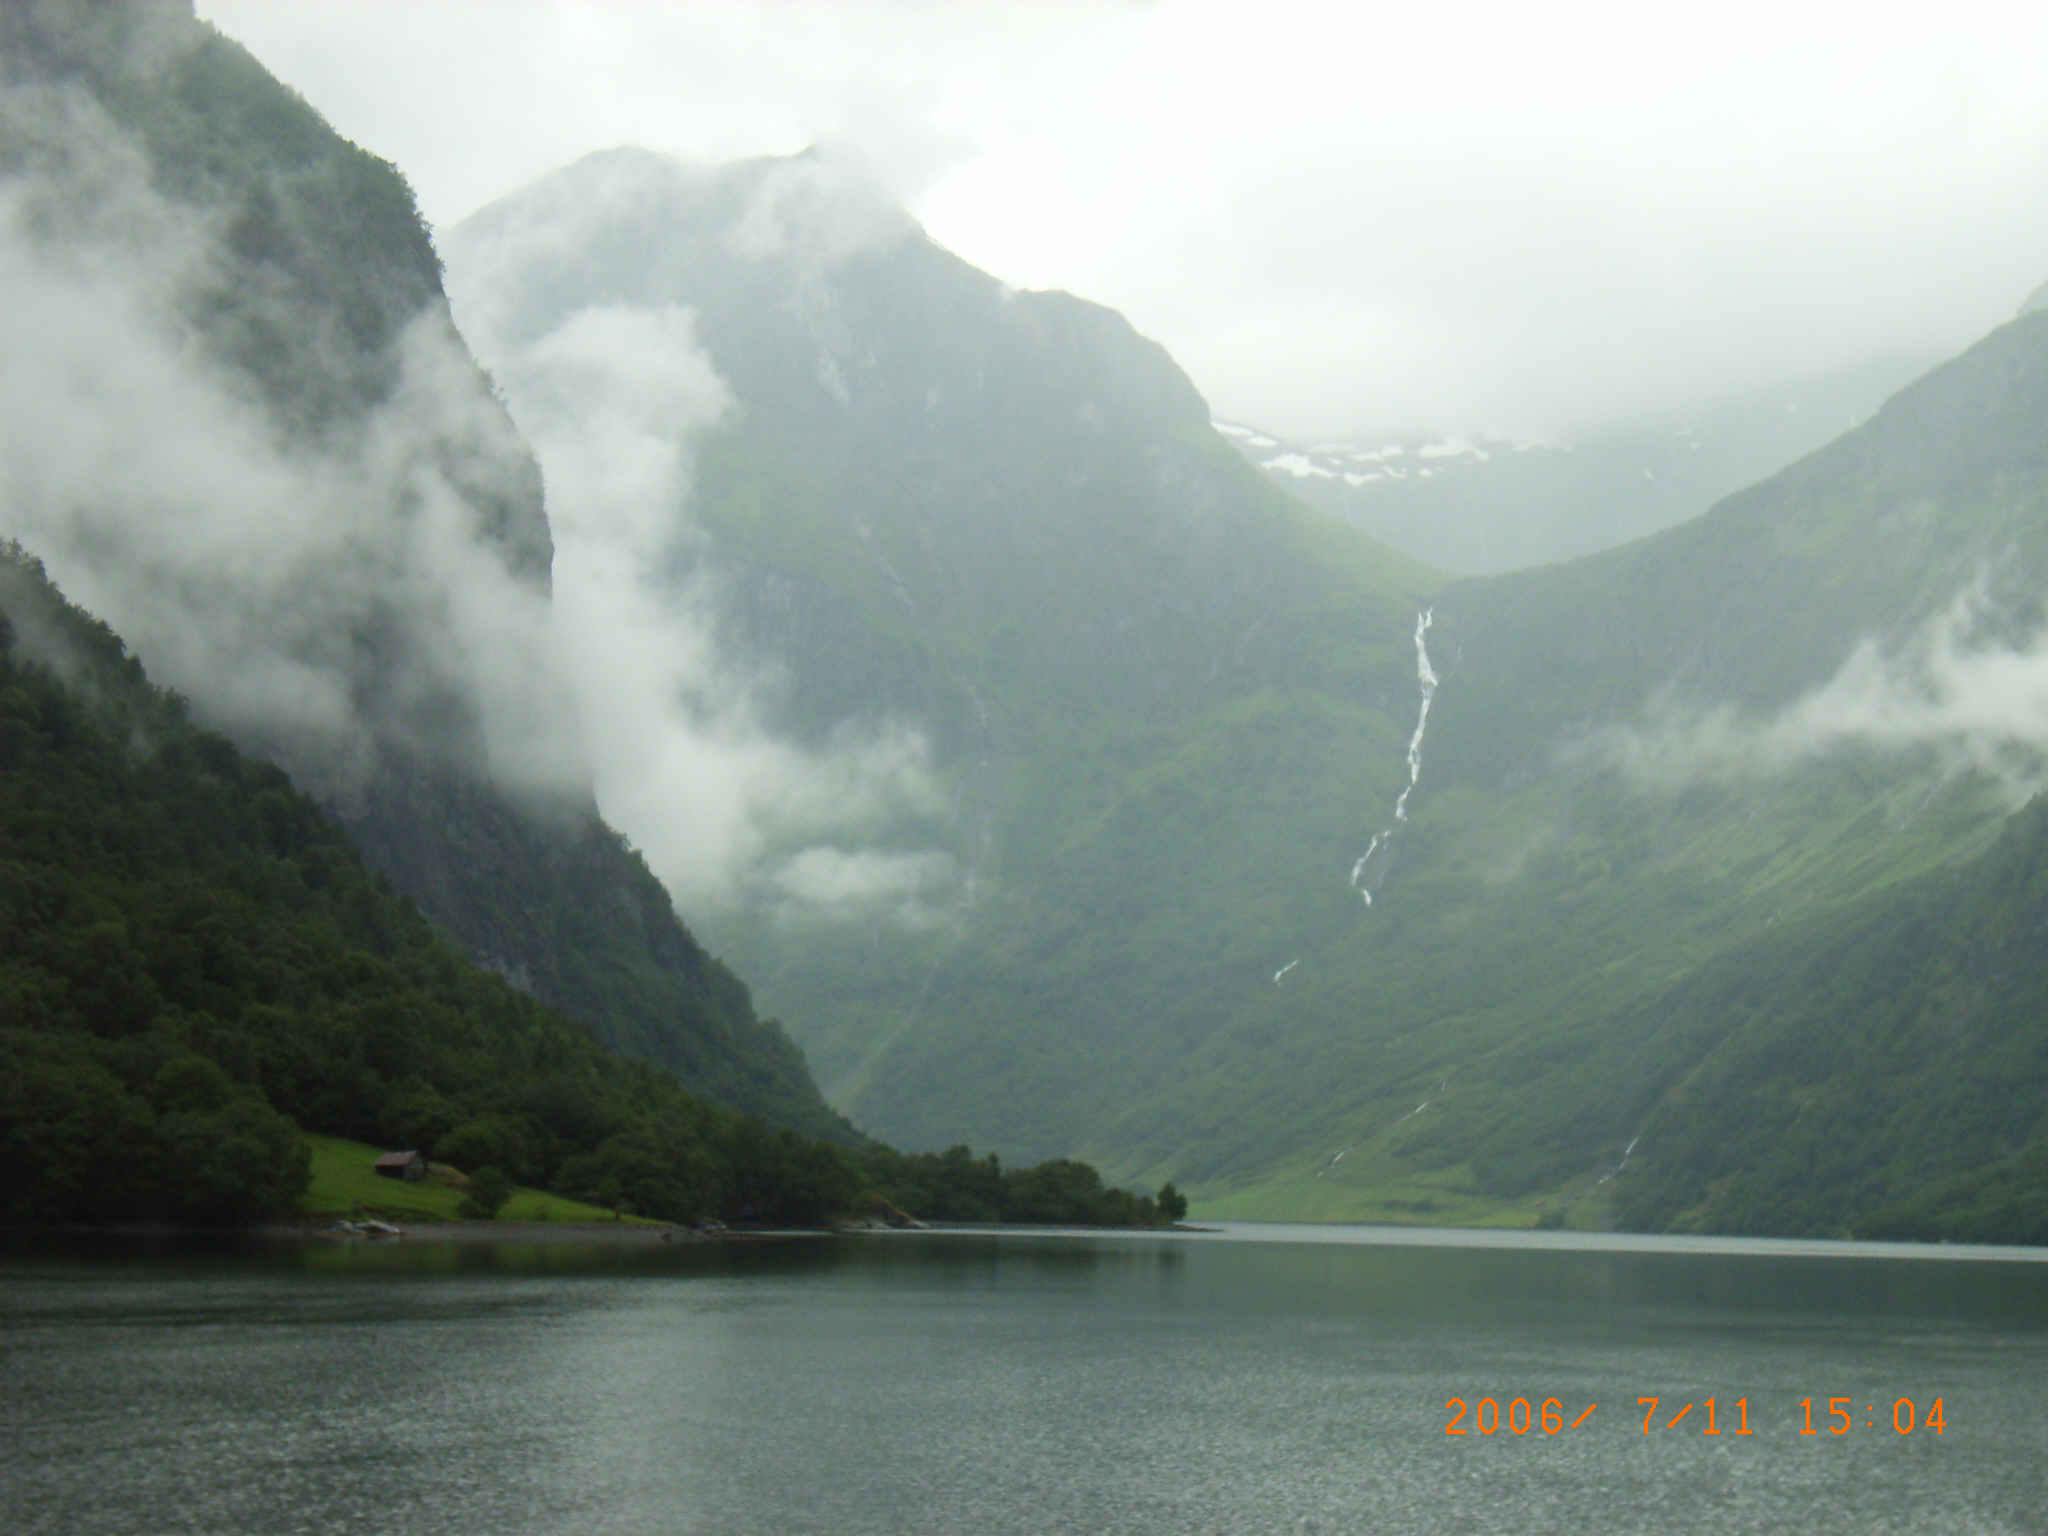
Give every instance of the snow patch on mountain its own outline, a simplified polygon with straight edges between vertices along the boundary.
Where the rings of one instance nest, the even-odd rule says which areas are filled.
[[[1261,467],[1274,472],[1288,474],[1298,479],[1315,478],[1333,479],[1338,472],[1312,461],[1305,453],[1291,452],[1261,462]]]

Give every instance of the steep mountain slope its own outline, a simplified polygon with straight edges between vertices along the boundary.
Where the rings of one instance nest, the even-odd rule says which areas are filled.
[[[2048,961],[2039,940],[2048,919],[2043,858],[2048,809],[2036,804],[2011,820],[1995,846],[1979,859],[1744,948],[1704,968],[1637,1023],[1642,1043],[1686,1041],[1670,1055],[1699,1063],[1677,1079],[1643,1127],[1642,1144],[1616,1197],[1620,1218],[1634,1226],[1791,1232],[1849,1228],[1865,1236],[2040,1242],[2048,1238],[2048,1189],[2039,1178],[2048,1146],[2048,1030],[2043,1027]]]
[[[761,705],[778,728],[815,743],[884,718],[907,722],[929,746],[945,802],[831,846],[768,848],[751,898],[694,913],[793,1020],[836,1102],[884,1136],[939,1146],[977,1127],[1007,1153],[1106,1148],[1100,1130],[1317,932],[1346,927],[1361,904],[1346,876],[1399,793],[1418,695],[1412,628],[1430,573],[1279,494],[1210,430],[1202,399],[1164,353],[1111,313],[1063,294],[1014,293],[947,254],[838,165],[817,156],[702,170],[627,150],[589,159],[477,214],[446,243],[459,318],[530,434],[550,438],[574,379],[552,362],[592,315],[621,316],[647,336],[678,309],[733,403],[715,422],[670,421],[695,451],[694,494],[669,510],[672,591],[713,591],[724,644],[775,664],[784,681]],[[853,870],[831,900],[787,900],[802,872]]]
[[[11,1223],[164,1219],[226,1224],[291,1212],[306,1183],[298,1126],[409,1148],[472,1171],[494,1165],[519,1180],[678,1220],[708,1215],[812,1222],[850,1207],[858,1186],[845,1152],[707,1105],[657,1068],[606,1053],[586,1030],[461,957],[390,884],[367,868],[330,818],[281,773],[191,722],[183,699],[156,688],[113,632],[65,602],[20,547],[0,542],[0,1139],[10,1165],[0,1216]]]
[[[292,1212],[307,1180],[300,1126],[423,1151],[437,1163],[486,1170],[646,1216],[811,1224],[865,1208],[907,1207],[925,1217],[1130,1226],[1177,1220],[1185,1208],[1169,1185],[1153,1197],[1104,1186],[1093,1167],[1067,1159],[1010,1170],[959,1145],[940,1157],[812,1140],[702,1101],[657,1067],[607,1053],[587,1030],[465,959],[355,853],[331,818],[278,771],[192,724],[184,699],[154,687],[114,633],[64,600],[20,546],[0,541],[0,1141],[10,1160],[0,1219],[25,1224],[147,1218],[227,1224]]]
[[[820,1102],[799,1053],[775,1025],[757,1022],[743,986],[685,932],[645,867],[601,821],[548,664],[551,539],[534,462],[450,324],[435,252],[395,169],[336,137],[314,111],[182,4],[38,3],[0,12],[0,254],[9,290],[2,530],[25,540],[81,599],[115,623],[206,719],[317,790],[371,857],[463,943],[514,980],[706,1092],[815,1131],[851,1134]]]
[[[1328,1117],[1324,1155],[1247,1187],[1250,1203],[1311,1213],[1360,1208],[1458,1210],[1460,1201],[1571,1192],[1637,1220],[1673,1221],[1699,1198],[1633,1200],[1627,1175],[1599,1185],[1623,1163],[1683,1188],[1692,1154],[1660,1143],[1694,1066],[1741,1030],[1801,1050],[1823,1030],[1808,990],[1793,985],[1781,928],[1823,947],[1895,886],[1982,849],[2040,781],[2043,741],[2034,707],[2040,636],[2048,316],[2024,316],[1901,393],[1865,426],[1678,530],[1574,564],[1450,587],[1438,597],[1432,643],[1444,679],[1431,727],[1430,776],[1387,925],[1353,956],[1372,964],[1373,1021],[1342,1042],[1334,1018],[1363,974],[1352,970],[1306,1063],[1322,1084],[1377,1076],[1413,1086],[1401,1096],[1356,1093],[1349,1111]],[[1778,1194],[1770,1202],[1707,1204],[1696,1219],[1725,1226],[1821,1218],[1826,1203]],[[1896,1157],[1925,1176],[1956,1167],[1934,1138],[1975,1146],[1997,1116],[1944,1134],[1922,1121]],[[1930,1052],[1887,1091],[1956,1104],[1956,1055]],[[1798,1157],[1789,1125],[1774,1122],[1722,1156],[1759,1169]],[[1871,1215],[1871,1201],[1908,1198],[1897,1181],[1878,1179],[1828,1208],[1833,1226]],[[1726,1014],[1696,1006],[1742,974],[1785,977],[1784,992],[1757,986]],[[1914,974],[1945,964],[1932,937],[1924,954],[1903,946],[1893,960]],[[1825,1094],[1850,1094],[1861,1079],[1849,1072]],[[2016,1156],[2007,1128],[1990,1138]]]
[[[1411,435],[1360,442],[1289,443],[1253,427],[1217,425],[1241,452],[1307,501],[1393,545],[1460,575],[1493,574],[1575,558],[1672,527],[1865,421],[1889,395],[1939,359],[1903,356],[1882,358],[1727,398],[1664,417],[1614,423],[1555,442],[1527,442],[1488,436],[1422,438]]]
[[[1894,396],[1870,422],[1678,530],[1573,564],[1459,587],[1445,596],[1441,621],[1467,680],[1446,703],[1440,730],[1446,772],[1490,782],[1557,745],[1559,722],[1606,723],[1640,710],[1656,689],[1672,690],[1678,700],[1773,709],[1828,681],[1867,637],[1895,646],[1926,628],[1975,586],[1994,609],[1981,620],[2009,640],[2038,627],[2048,532],[2040,515],[2048,492],[2048,448],[2039,427],[2048,416],[2048,318],[2035,313],[2014,321]]]

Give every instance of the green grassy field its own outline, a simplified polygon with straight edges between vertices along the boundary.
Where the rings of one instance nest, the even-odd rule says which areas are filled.
[[[341,1218],[374,1217],[390,1221],[437,1222],[458,1220],[464,1191],[458,1184],[434,1178],[416,1183],[380,1177],[372,1169],[383,1148],[327,1136],[306,1134],[304,1138],[312,1152],[312,1180],[301,1207],[304,1215]],[[648,1225],[644,1220],[539,1190],[519,1186],[499,1215],[500,1221],[542,1223],[619,1222]]]
[[[1452,1227],[1529,1228],[1546,1225],[1598,1231],[1611,1225],[1608,1193],[1593,1174],[1519,1198],[1503,1198],[1479,1188],[1470,1169],[1463,1166],[1416,1171],[1378,1140],[1350,1148],[1341,1163],[1292,1164],[1271,1175],[1217,1190],[1191,1203],[1193,1218],[1333,1222]]]

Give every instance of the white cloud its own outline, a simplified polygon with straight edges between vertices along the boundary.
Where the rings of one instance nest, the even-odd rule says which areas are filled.
[[[955,860],[943,851],[882,852],[813,845],[785,861],[768,873],[767,886],[782,899],[779,909],[785,918],[843,920],[862,918],[879,908],[892,912],[905,927],[928,928],[943,925],[950,909],[949,900],[960,874]]]
[[[699,436],[737,409],[682,307],[614,305],[578,309],[550,331],[522,345],[481,321],[471,330],[544,467],[555,531],[554,630],[575,691],[601,807],[632,838],[685,912],[761,899],[845,911],[865,903],[917,924],[952,861],[939,854],[873,854],[842,844],[945,815],[924,736],[903,722],[846,722],[820,746],[799,745],[766,723],[779,679],[729,653],[716,636],[717,576],[695,553],[701,542],[688,518],[691,454]],[[484,254],[476,282],[459,285],[464,315],[501,313],[491,277],[506,278],[510,268]]]
[[[526,446],[438,305],[429,307],[398,338],[390,392],[363,415],[309,436],[288,430],[181,317],[186,295],[216,287],[224,270],[214,221],[160,197],[120,132],[82,96],[44,92],[0,98],[0,117],[47,125],[96,195],[75,211],[18,183],[0,203],[0,461],[0,535],[19,537],[73,599],[121,632],[159,681],[187,693],[204,719],[276,754],[310,790],[346,804],[363,785],[381,740],[462,753],[506,787],[595,793],[686,908],[753,900],[844,909],[866,895],[907,922],[922,922],[949,861],[928,851],[869,853],[866,840],[945,822],[924,737],[903,721],[846,721],[820,742],[796,743],[766,723],[783,680],[724,653],[714,627],[717,587],[686,517],[693,440],[736,408],[682,308],[584,308],[544,335],[514,343],[496,333],[487,285],[471,292],[473,323],[544,471],[554,538],[553,593],[481,524],[497,508],[531,495]],[[836,260],[873,230],[857,202],[833,205],[832,239],[799,252],[779,229],[789,199],[824,195],[799,168],[762,205],[754,234],[799,260]],[[347,378],[352,357],[316,359]],[[548,230],[524,230],[527,254]]]
[[[2016,805],[2048,786],[2048,628],[2037,629],[2016,643],[2001,643],[1995,608],[1980,580],[1905,644],[1887,649],[1874,640],[1861,642],[1829,682],[1773,714],[1756,717],[1725,706],[1699,711],[1667,698],[1653,705],[1642,723],[1603,731],[1580,751],[1616,766],[1641,786],[1670,790],[1695,782],[1767,778],[1842,749],[1934,752],[1949,772],[1977,771],[1999,784]]]
[[[916,225],[889,196],[869,159],[854,149],[829,146],[805,156],[776,162],[752,194],[748,207],[733,227],[728,240],[735,254],[754,261],[777,259],[794,265],[799,274],[815,281],[856,255],[892,244],[914,233]]]
[[[289,440],[178,319],[177,299],[206,277],[215,253],[211,223],[160,198],[107,122],[75,98],[60,108],[98,188],[91,227],[63,229],[59,239],[26,183],[0,204],[0,346],[1,529],[38,554],[70,597],[117,628],[161,681],[186,693],[212,723],[276,747],[311,788],[346,796],[370,762],[372,728],[401,733],[457,700],[468,706],[494,772],[517,784],[560,786],[580,776],[573,745],[536,726],[554,713],[543,591],[518,576],[482,533],[464,479],[489,481],[493,458],[519,451],[502,412],[490,401],[443,313],[425,313],[401,339],[395,391],[361,423],[317,447]],[[375,701],[364,691],[362,646],[369,623],[390,628]],[[8,117],[53,111],[52,98],[0,102]]]
[[[2037,86],[2048,66],[2048,13],[1972,0],[1944,7],[1739,3],[1708,14],[1593,0],[1536,8],[1493,0],[1391,10],[1275,0],[1254,12],[1216,0],[1134,5],[735,4],[683,7],[542,1],[212,0],[204,7],[355,137],[404,165],[443,224],[590,150],[631,141],[700,161],[792,152],[821,139],[854,144],[938,240],[1015,286],[1060,286],[1116,307],[1170,348],[1223,415],[1309,439],[1385,427],[1552,435],[1589,419],[1665,407],[1890,351],[1957,349],[2006,317],[2048,274],[2048,129]]]

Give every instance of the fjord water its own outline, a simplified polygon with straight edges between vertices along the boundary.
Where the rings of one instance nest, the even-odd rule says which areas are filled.
[[[0,1455],[0,1518],[12,1532],[1414,1532],[2040,1532],[2048,1514],[2048,1253],[1238,1225],[1212,1235],[922,1233],[674,1247],[398,1245],[16,1253],[0,1264],[7,1433]],[[1452,1397],[1502,1405],[1494,1434],[1446,1435]],[[1510,1432],[1514,1398],[1561,1400],[1566,1429]],[[1899,1398],[1922,1420],[1941,1398],[1944,1430],[1893,1428]],[[1835,1397],[1848,1399],[1852,1428],[1826,1434]],[[1647,1435],[1638,1398],[1662,1400]],[[1801,1435],[1805,1397],[1821,1434]],[[1711,1395],[1720,1434],[1701,1434]]]

